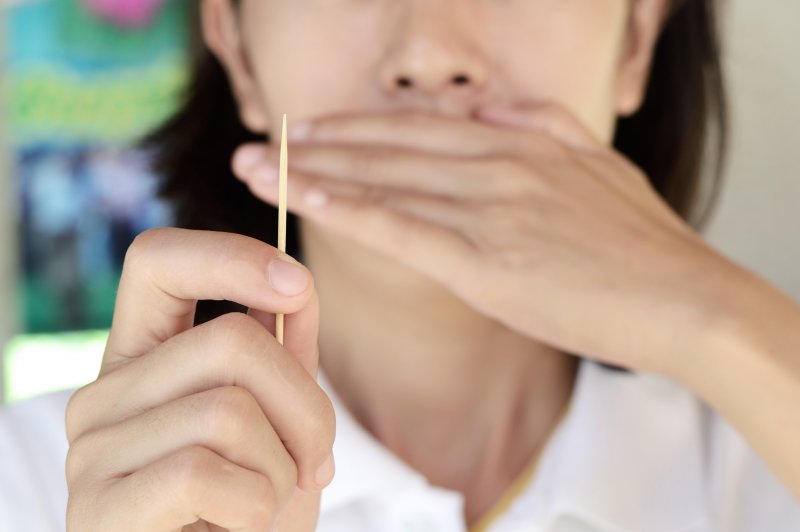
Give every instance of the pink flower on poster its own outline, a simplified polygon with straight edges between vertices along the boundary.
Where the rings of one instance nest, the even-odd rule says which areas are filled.
[[[166,0],[83,0],[87,9],[101,18],[123,28],[132,29],[143,27],[151,23],[155,16]]]

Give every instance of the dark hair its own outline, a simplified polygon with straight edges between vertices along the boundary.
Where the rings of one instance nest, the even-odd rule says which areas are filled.
[[[619,121],[613,145],[646,173],[655,189],[674,210],[697,229],[703,228],[718,198],[727,138],[727,106],[721,67],[720,48],[716,17],[717,6],[714,0],[684,0],[677,2],[661,33],[654,55],[650,81],[642,107],[635,115]],[[189,228],[229,231],[247,235],[275,245],[277,232],[277,210],[255,198],[231,173],[230,160],[234,149],[243,142],[270,139],[249,132],[241,123],[225,71],[195,33],[193,47],[195,51],[188,85],[183,104],[169,120],[144,140],[144,145],[154,151],[154,171],[164,178],[159,193],[174,206],[177,225]],[[300,250],[295,216],[290,213],[287,228],[287,252],[296,256]],[[220,304],[198,309],[198,321],[203,321],[233,308]],[[703,170],[707,154],[711,156],[708,172]],[[192,2],[193,18],[198,19],[196,2]]]

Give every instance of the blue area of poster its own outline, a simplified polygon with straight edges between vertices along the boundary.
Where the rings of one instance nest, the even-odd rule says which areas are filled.
[[[155,198],[156,180],[149,168],[148,155],[134,145],[139,138],[166,118],[174,108],[185,81],[188,0],[51,0],[24,3],[10,10],[7,26],[9,125],[19,195],[22,267],[20,303],[25,331],[34,332],[104,328],[110,325],[114,297],[124,254],[133,237],[146,228],[170,223],[169,211]]]

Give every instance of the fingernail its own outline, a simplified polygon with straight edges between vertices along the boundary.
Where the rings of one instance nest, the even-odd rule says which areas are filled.
[[[306,140],[310,137],[312,126],[311,122],[307,121],[302,122],[298,122],[293,124],[289,127],[288,136],[289,140],[294,141],[302,141]]]
[[[281,254],[279,256],[281,259],[296,265],[302,265],[302,263],[290,255],[285,253],[286,252],[277,251]]]
[[[321,488],[327,486],[332,481],[335,471],[335,465],[332,453],[319,468],[314,476],[317,483]]]
[[[237,153],[237,164],[242,170],[247,171],[252,169],[264,159],[264,148],[258,145],[251,144],[241,147]]]
[[[291,296],[300,294],[308,287],[308,274],[304,268],[279,257],[272,260],[268,266],[268,273],[270,283],[276,291],[284,295]]]
[[[256,180],[267,183],[273,183],[278,181],[279,175],[279,169],[273,163],[268,165],[263,165],[257,168],[253,173],[253,178]]]

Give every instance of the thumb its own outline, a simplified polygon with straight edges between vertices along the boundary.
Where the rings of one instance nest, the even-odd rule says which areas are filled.
[[[563,143],[578,150],[589,151],[597,151],[605,147],[601,141],[591,132],[570,112],[560,104],[548,103],[544,104],[531,104],[516,106],[511,106],[495,104],[482,107],[476,113],[479,118],[488,122],[511,127],[542,132]]]

